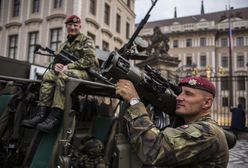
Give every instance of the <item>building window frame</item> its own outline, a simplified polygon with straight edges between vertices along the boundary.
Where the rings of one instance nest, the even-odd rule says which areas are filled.
[[[1,18],[3,9],[2,11],[2,5],[3,1],[1,0],[0,1],[0,22],[2,19]]]
[[[18,46],[18,35],[16,34],[12,35],[9,35],[8,40],[9,40],[8,45],[8,58],[16,59],[16,57]]]
[[[243,76],[238,76],[237,79],[237,90],[241,91],[245,91],[246,89],[245,82],[246,84],[245,77]]]
[[[30,63],[34,63],[35,59],[34,58],[34,50],[36,45],[38,41],[38,37],[39,33],[38,31],[33,31],[35,32],[29,32],[28,37],[28,56],[27,61]]]
[[[56,9],[62,8],[63,4],[63,0],[54,0],[53,3],[53,8]]]
[[[200,40],[200,46],[207,46],[207,39],[205,37],[201,37]]]
[[[126,39],[129,39],[130,37],[130,23],[128,22],[126,22]]]
[[[200,55],[200,67],[206,67],[207,65],[207,56],[205,55]]]
[[[54,28],[50,29],[50,46],[49,44],[50,48],[51,48],[56,51],[57,50],[59,49],[59,46],[62,41],[62,28],[60,27],[56,28]]]
[[[103,40],[102,43],[102,50],[105,51],[109,51],[109,43],[107,41]]]
[[[236,64],[237,68],[241,68],[245,67],[245,64],[244,55],[237,55],[237,59]]]
[[[130,8],[131,8],[131,0],[127,0],[127,7]]]
[[[13,0],[12,16],[13,17],[18,17],[20,14],[21,0]]]
[[[111,24],[110,23],[110,5],[106,3],[105,2],[104,13],[104,23],[107,25]]]
[[[220,46],[223,47],[227,47],[228,46],[228,42],[226,37],[224,37],[220,39]]]
[[[192,66],[192,56],[187,56],[186,59],[186,66],[190,66],[188,67]]]
[[[173,40],[173,48],[179,48],[179,41],[177,40]]]
[[[40,0],[33,0],[32,3],[32,13],[39,13],[40,11]]]
[[[237,37],[236,40],[236,46],[244,46],[244,37]]]
[[[92,15],[96,16],[96,13],[97,9],[96,11],[97,7],[97,0],[90,0],[89,10]]]
[[[186,39],[186,47],[192,47],[192,40],[193,39],[190,38]]]
[[[116,31],[117,33],[121,33],[121,14],[120,16],[117,12],[116,17]]]
[[[221,56],[221,66],[224,68],[228,68],[229,66],[229,61],[228,56],[224,55],[225,56]]]

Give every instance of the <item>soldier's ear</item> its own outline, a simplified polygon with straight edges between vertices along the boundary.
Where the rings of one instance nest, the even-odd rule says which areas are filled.
[[[213,99],[212,97],[205,97],[205,102],[204,100],[203,108],[207,110],[208,109],[210,109],[212,105]]]

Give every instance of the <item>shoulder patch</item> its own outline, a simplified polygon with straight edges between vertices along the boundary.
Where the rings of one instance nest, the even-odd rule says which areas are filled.
[[[189,127],[188,125],[184,125],[180,126],[180,128],[185,129]]]
[[[202,134],[200,130],[193,125],[183,125],[178,128],[183,132],[185,132],[183,133],[189,137],[200,138],[198,137],[202,136]]]

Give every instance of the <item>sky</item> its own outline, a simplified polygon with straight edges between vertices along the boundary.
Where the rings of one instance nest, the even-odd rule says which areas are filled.
[[[193,15],[199,15],[201,11],[201,1],[203,0],[158,0],[155,6],[152,10],[150,14],[151,15],[148,21],[153,21],[157,20],[170,19],[174,17],[174,9],[176,6],[177,10],[177,17],[181,17]],[[234,7],[235,9],[239,8],[248,7],[248,0],[205,0],[203,1],[204,5],[204,9],[205,13],[209,13],[226,10],[226,6],[229,6],[229,2],[231,7]],[[141,21],[151,6],[151,1],[155,1],[153,0],[135,0],[135,10],[136,18],[135,22],[138,23]]]

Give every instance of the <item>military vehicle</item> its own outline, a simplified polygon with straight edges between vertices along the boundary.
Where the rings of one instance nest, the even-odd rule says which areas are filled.
[[[181,123],[180,118],[174,115],[175,105],[175,95],[180,94],[180,87],[169,80],[161,76],[159,71],[147,66],[142,70],[130,64],[128,60],[131,59],[144,58],[136,51],[147,46],[141,39],[137,37],[140,31],[148,20],[151,11],[158,0],[152,0],[152,5],[144,18],[139,25],[128,43],[121,48],[118,52],[111,52],[106,60],[102,60],[102,65],[100,70],[92,69],[88,69],[94,79],[93,81],[69,78],[66,84],[65,95],[66,99],[65,104],[64,117],[59,129],[54,132],[48,133],[43,133],[38,130],[23,127],[21,123],[24,118],[32,117],[35,113],[39,94],[40,80],[30,80],[16,77],[0,76],[0,133],[1,137],[0,144],[0,161],[1,167],[8,168],[76,168],[80,167],[91,168],[138,168],[144,166],[138,158],[129,145],[125,121],[122,117],[127,106],[120,98],[115,95],[115,82],[122,78],[131,80],[140,94],[142,100],[150,109],[151,115],[157,128],[162,129],[169,126],[174,127]],[[35,51],[37,54],[45,54],[44,52],[59,59],[71,62],[77,60],[69,53],[63,52],[57,53],[49,48],[37,45]]]

